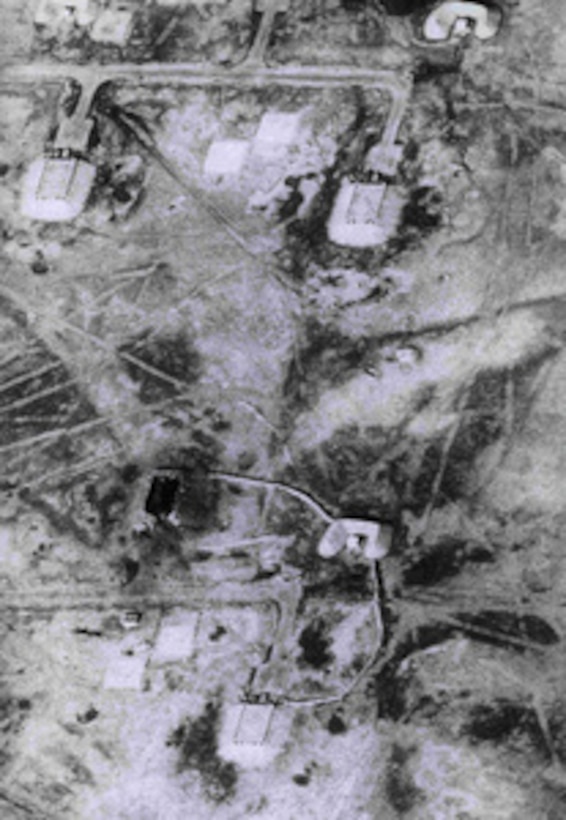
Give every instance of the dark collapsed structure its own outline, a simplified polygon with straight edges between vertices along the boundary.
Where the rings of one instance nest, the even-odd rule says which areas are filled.
[[[390,14],[397,15],[408,15],[418,11],[420,11],[430,6],[429,0],[383,0],[383,4],[385,8]]]

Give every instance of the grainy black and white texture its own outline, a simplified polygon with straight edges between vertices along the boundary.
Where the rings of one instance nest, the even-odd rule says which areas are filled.
[[[566,382],[564,261],[566,252],[566,7],[561,0],[420,1],[414,0],[81,0],[3,0],[0,36],[0,679],[0,817],[17,820],[562,820],[566,813],[565,583]]]

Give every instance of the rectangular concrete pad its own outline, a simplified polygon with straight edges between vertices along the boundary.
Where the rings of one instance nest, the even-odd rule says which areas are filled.
[[[288,148],[295,140],[299,129],[301,112],[288,112],[268,111],[263,116],[254,140],[254,153],[260,156],[267,157],[278,154]]]
[[[110,662],[106,672],[103,685],[105,689],[138,690],[142,689],[147,656],[135,656],[121,655]]]
[[[386,185],[381,184],[355,183],[345,179],[342,183],[334,204],[328,223],[328,235],[330,240],[338,244],[353,247],[366,247],[377,246],[386,239],[386,234],[381,224],[380,213],[386,191]]]
[[[156,663],[170,663],[183,661],[188,659],[193,655],[199,616],[198,612],[181,610],[165,615],[162,621],[152,657],[152,661]]]
[[[255,745],[260,745],[264,743],[267,737],[274,708],[272,704],[244,704],[239,708],[241,709],[234,737],[234,742],[238,744]]]
[[[243,166],[249,150],[249,145],[248,141],[242,140],[218,140],[211,144],[206,157],[204,165],[204,174],[211,176],[236,175],[239,174]]]

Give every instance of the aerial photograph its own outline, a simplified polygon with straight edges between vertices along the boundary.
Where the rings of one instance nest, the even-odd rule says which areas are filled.
[[[566,419],[566,2],[552,0],[0,0],[0,820],[566,820]]]

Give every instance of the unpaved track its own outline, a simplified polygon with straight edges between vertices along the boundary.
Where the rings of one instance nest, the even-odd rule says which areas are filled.
[[[183,607],[190,609],[202,609],[234,605],[249,606],[272,604],[279,610],[283,610],[283,602],[289,599],[295,605],[298,587],[296,583],[273,579],[268,582],[248,583],[244,585],[235,583],[223,583],[216,586],[205,586],[194,583],[168,583],[161,585],[161,589],[151,592],[130,592],[126,589],[109,591],[108,584],[95,585],[85,584],[85,592],[78,589],[67,591],[59,585],[51,588],[44,586],[26,590],[0,590],[0,611],[51,611],[92,609],[97,610],[128,609],[137,608],[141,609]]]

